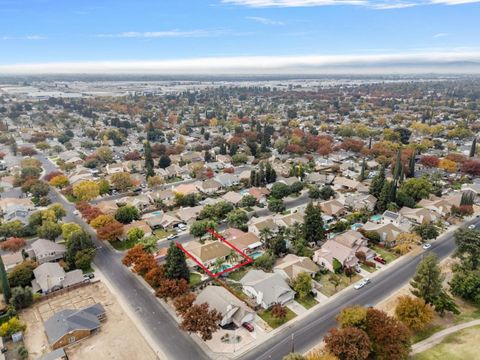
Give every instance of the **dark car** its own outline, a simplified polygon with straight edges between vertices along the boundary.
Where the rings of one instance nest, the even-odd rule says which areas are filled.
[[[384,265],[386,264],[386,260],[379,256],[375,256],[374,259],[375,261]]]
[[[254,330],[254,328],[252,324],[247,322],[243,323],[242,326],[250,332],[253,332]]]
[[[87,273],[83,275],[85,277],[83,278],[93,279],[95,277],[94,273]]]

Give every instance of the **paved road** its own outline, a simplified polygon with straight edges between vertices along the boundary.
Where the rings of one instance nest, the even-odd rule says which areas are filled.
[[[307,317],[292,324],[274,337],[259,345],[242,356],[240,360],[279,360],[292,351],[305,352],[318,344],[323,336],[328,330],[336,325],[335,318],[342,308],[356,304],[360,305],[375,304],[410,280],[414,274],[418,264],[426,252],[416,256],[406,256],[391,267],[385,269],[372,278],[372,283],[359,290],[350,289],[343,293],[338,298],[313,312]],[[428,252],[435,252],[440,260],[450,255],[455,249],[453,234],[449,233],[436,240]],[[480,225],[480,219],[474,219],[466,224],[472,224]]]
[[[167,359],[192,360],[208,359],[208,357],[196,343],[192,340],[188,334],[179,330],[176,322],[144,285],[138,281],[135,277],[126,267],[121,264],[121,258],[116,251],[101,242],[85,221],[73,213],[75,209],[72,204],[64,200],[56,191],[52,190],[50,195],[53,202],[62,204],[67,212],[64,222],[76,222],[90,233],[97,247],[97,252],[94,263],[97,267],[108,280],[121,294],[142,323],[152,338],[167,357]],[[37,156],[45,168],[47,173],[55,170],[55,166],[43,156]]]

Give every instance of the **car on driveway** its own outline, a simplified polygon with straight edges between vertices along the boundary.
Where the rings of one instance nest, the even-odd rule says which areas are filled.
[[[374,259],[377,262],[384,265],[387,263],[386,260],[379,256],[375,256]]]
[[[356,284],[354,286],[355,289],[358,290],[362,288],[369,283],[370,283],[370,279],[366,278],[363,279]]]
[[[252,324],[247,322],[246,322],[242,324],[242,328],[243,327],[250,332],[253,332],[254,330],[254,328]]]
[[[425,251],[426,250],[430,249],[432,245],[428,243],[425,243],[425,245],[424,243],[422,247]]]

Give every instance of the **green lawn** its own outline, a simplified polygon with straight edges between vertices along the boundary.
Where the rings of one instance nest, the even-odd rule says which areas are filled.
[[[245,266],[233,271],[228,274],[228,278],[235,281],[240,281],[250,269]]]
[[[284,324],[292,319],[296,317],[296,314],[288,308],[284,308],[287,310],[287,314],[285,318],[283,319],[278,319],[272,316],[271,311],[272,310],[264,310],[259,312],[258,315],[274,329]]]
[[[398,255],[394,253],[394,252],[376,245],[374,246],[372,246],[371,249],[373,250],[383,258],[388,263],[398,258]]]
[[[299,297],[295,299],[296,301],[308,310],[309,309],[318,304],[318,301],[312,296],[308,296],[304,298],[299,298]]]
[[[332,284],[329,280],[333,273],[329,273],[321,276],[320,280],[318,281],[322,286],[320,290],[323,294],[330,297],[338,292],[360,280],[362,277],[356,273],[351,279],[344,274],[339,274],[340,278],[340,284],[335,288],[334,284]]]
[[[110,243],[115,249],[121,251],[125,251],[131,248],[137,244],[138,242],[137,240],[133,241],[129,240],[121,241],[116,240],[118,241],[110,242]]]
[[[162,239],[167,237],[170,235],[175,233],[175,231],[173,230],[165,230],[160,228],[155,230],[154,229],[153,233],[158,239]]]
[[[190,275],[189,282],[191,286],[195,286],[199,284],[201,281],[201,275],[197,273],[190,273]]]
[[[480,326],[477,326],[459,331],[444,338],[441,343],[423,352],[412,357],[415,360],[435,360],[439,359],[458,360],[477,359],[479,358],[478,349],[478,345],[480,342]]]

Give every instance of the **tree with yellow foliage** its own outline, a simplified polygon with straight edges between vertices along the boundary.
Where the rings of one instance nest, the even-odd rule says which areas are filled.
[[[93,199],[99,196],[99,186],[96,181],[84,180],[73,186],[73,193],[76,198],[81,201],[88,201]]]
[[[90,222],[90,224],[94,229],[98,229],[106,225],[115,221],[115,220],[111,215],[107,215],[103,214],[98,216]]]
[[[403,255],[409,252],[415,244],[417,244],[421,243],[422,239],[421,238],[418,234],[412,233],[403,233],[397,236],[396,242],[395,251]]]
[[[444,170],[450,173],[453,173],[457,171],[457,163],[451,160],[444,158],[446,159],[441,159],[438,166],[439,168]]]
[[[69,185],[69,181],[66,175],[57,175],[49,181],[49,183],[50,185],[58,188],[62,188],[67,186]]]

